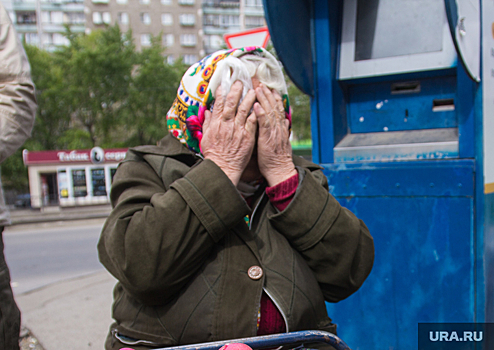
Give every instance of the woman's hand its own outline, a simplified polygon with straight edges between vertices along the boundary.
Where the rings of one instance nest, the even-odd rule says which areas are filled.
[[[257,147],[259,169],[261,173],[267,181],[269,186],[273,186],[297,174],[292,158],[292,151],[289,139],[289,122],[286,118],[284,109],[282,99],[277,91],[270,91],[264,84],[260,84],[256,89],[257,102],[253,105],[259,127],[259,131]]]
[[[254,112],[249,115],[256,98],[256,94],[254,90],[250,90],[240,105],[238,106],[242,93],[243,84],[237,80],[233,85],[225,100],[221,85],[216,89],[216,99],[212,114],[209,110],[205,112],[205,119],[203,127],[203,137],[201,143],[201,150],[205,158],[213,161],[219,166],[236,186],[243,172],[251,157],[256,140],[255,139],[257,127],[257,118]]]

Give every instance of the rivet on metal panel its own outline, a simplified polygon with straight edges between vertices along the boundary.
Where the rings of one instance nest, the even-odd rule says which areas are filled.
[[[367,187],[367,185],[365,184],[362,186],[365,190]]]
[[[430,187],[434,187],[434,183],[430,183]]]
[[[397,184],[395,185],[398,189],[400,187],[400,183],[396,183]]]
[[[461,188],[462,187],[462,183],[459,183],[458,186],[459,187]]]

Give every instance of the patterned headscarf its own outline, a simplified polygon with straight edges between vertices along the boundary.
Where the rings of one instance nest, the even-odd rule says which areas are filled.
[[[220,85],[217,78],[215,82],[211,83],[213,76],[217,70],[218,64],[227,57],[232,56],[238,58],[246,54],[254,54],[274,61],[279,68],[278,62],[274,56],[261,47],[246,47],[244,48],[218,51],[204,58],[189,68],[184,75],[177,92],[177,97],[167,114],[167,125],[169,132],[196,153],[200,153],[200,144],[202,137],[202,127],[204,120],[204,112],[211,107],[215,99],[214,95],[215,91],[211,91],[210,86],[214,88]],[[282,90],[278,91],[282,97],[286,116],[291,122],[291,113],[286,86],[284,83]]]

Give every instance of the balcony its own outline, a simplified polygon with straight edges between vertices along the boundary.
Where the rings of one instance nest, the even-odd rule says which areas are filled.
[[[203,2],[203,8],[239,8],[240,6],[240,1],[238,0],[206,0],[204,1]]]

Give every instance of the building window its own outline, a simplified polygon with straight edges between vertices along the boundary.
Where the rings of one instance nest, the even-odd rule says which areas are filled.
[[[150,46],[151,44],[151,35],[149,34],[141,34],[141,46]]]
[[[170,65],[174,64],[174,62],[175,60],[173,55],[168,55],[167,58],[167,63]]]
[[[110,12],[103,12],[102,17],[103,22],[106,24],[110,24],[111,22],[111,16]]]
[[[128,0],[116,0],[116,3],[122,5],[127,4],[128,2]]]
[[[33,12],[16,12],[16,20],[17,24],[36,24],[36,14],[33,10]]]
[[[149,25],[151,22],[151,18],[149,14],[149,13],[144,12],[146,13],[140,13],[140,17],[141,23],[146,24],[144,25]]]
[[[196,44],[196,35],[194,34],[184,34],[180,35],[180,42],[182,46],[186,46],[188,47],[195,46]]]
[[[150,4],[150,0],[139,0],[139,3],[142,5],[148,5]]]
[[[186,26],[193,26],[195,23],[195,15],[193,14],[180,14],[179,18],[180,22],[181,25]]]
[[[226,27],[234,26],[238,26],[239,24],[239,16],[233,15],[220,15],[220,22],[221,26]]]
[[[171,5],[172,5],[172,0],[161,0],[161,4],[164,5],[168,5],[166,6]]]
[[[248,27],[261,27],[265,25],[264,18],[265,17],[253,16],[246,16],[245,19],[245,25]]]
[[[263,5],[262,0],[245,0],[245,6],[248,7],[261,7],[262,9]]]
[[[189,54],[187,54],[183,56],[183,63],[187,65],[191,65],[197,62],[197,55]]]
[[[38,34],[36,33],[25,33],[24,39],[27,44],[36,45],[38,44]]]
[[[64,45],[68,46],[70,42],[69,41],[65,36],[59,33],[54,33],[53,36],[53,44],[56,45]]]
[[[50,12],[46,11],[42,11],[44,12],[41,12],[41,19],[42,23],[59,24],[63,24],[64,20],[63,19],[63,12],[57,11]]]
[[[66,18],[67,16],[68,23],[73,24],[84,24],[85,22],[85,16],[83,12],[69,12],[65,13]]]
[[[103,23],[101,13],[99,12],[93,12],[92,16],[93,18],[93,23],[97,25]]]
[[[179,5],[193,5],[195,4],[195,0],[178,0]]]
[[[173,18],[172,14],[169,13],[165,13],[161,15],[161,21],[162,25],[169,26],[173,24]]]
[[[162,36],[162,38],[163,46],[168,47],[170,47],[174,45],[174,35],[172,34],[166,34]]]
[[[128,13],[124,12],[120,12],[119,14],[118,12],[118,23],[120,24],[127,25],[129,22],[129,18]]]
[[[204,25],[209,26],[219,26],[219,15],[215,15],[209,14],[204,16]]]
[[[218,35],[205,35],[203,40],[205,48],[213,49],[217,50],[221,48],[224,43],[224,40],[222,36]]]
[[[99,3],[108,4],[109,2],[109,0],[92,0],[93,3]]]

